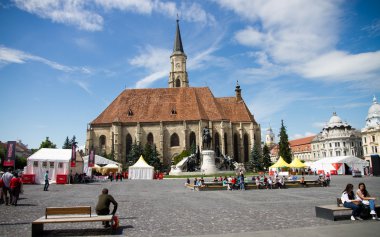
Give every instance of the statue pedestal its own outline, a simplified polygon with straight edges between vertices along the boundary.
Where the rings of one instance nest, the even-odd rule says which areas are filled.
[[[204,174],[208,175],[209,174],[213,174],[217,173],[218,170],[215,165],[215,152],[212,150],[204,150],[201,152],[202,156],[202,162],[201,171],[205,173]]]

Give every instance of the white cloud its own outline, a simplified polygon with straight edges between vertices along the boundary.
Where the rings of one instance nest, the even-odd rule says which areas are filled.
[[[78,85],[78,86],[84,90],[89,94],[92,94],[92,92],[89,88],[89,87],[88,83],[87,83],[83,81],[78,80],[74,80],[74,83]]]
[[[355,80],[359,80],[362,78],[366,79],[373,73],[380,73],[380,51],[356,54],[350,54],[345,52],[339,51],[333,51],[326,54],[322,55],[314,60],[302,65],[302,68],[297,69],[306,77],[311,78],[321,78],[327,80],[340,80],[344,81]]]
[[[313,136],[316,134],[311,132],[310,132],[306,132],[303,134],[295,134],[291,136],[290,136],[289,140],[293,140],[302,138],[307,137]]]
[[[70,25],[74,25],[80,29],[91,31],[98,31],[102,29],[103,23],[103,19],[100,15],[93,11],[86,9],[86,1],[80,0],[14,0],[17,7],[21,9],[30,13],[35,14],[41,17],[41,18],[50,19],[54,22],[62,23]]]
[[[322,0],[318,1],[290,0],[286,1],[266,0],[249,1],[241,0],[221,0],[216,2],[223,8],[231,10],[249,22],[249,25],[235,33],[234,38],[239,44],[254,48],[264,53],[272,64],[284,69],[275,71],[274,77],[281,73],[293,72],[306,78],[321,81],[346,81],[357,82],[356,85],[363,87],[376,86],[380,89],[380,83],[375,83],[380,78],[380,68],[379,51],[374,52],[352,53],[342,51],[337,49],[341,27],[341,18],[344,13],[341,9],[342,1],[334,1]],[[254,62],[259,65],[246,72],[256,75],[269,75],[271,71],[262,65],[257,57]],[[378,33],[378,20],[371,25],[362,30]]]
[[[157,13],[170,18],[176,18],[176,14],[182,12],[181,19],[192,22],[208,23],[213,24],[215,20],[214,16],[206,12],[199,4],[195,3],[182,2],[181,6],[177,7],[176,2],[155,0],[13,0],[18,8],[45,19],[49,19],[55,22],[74,26],[82,30],[93,31],[99,31],[103,29],[104,20],[102,15],[103,11],[117,10],[137,13],[140,14],[148,14]]]
[[[160,48],[154,47],[150,45],[147,45],[138,56],[135,57],[129,61],[131,65],[145,68],[151,71],[156,71],[164,69],[162,68],[167,68],[167,72],[169,72],[169,68],[168,61],[170,57],[171,53],[171,51],[167,49]]]

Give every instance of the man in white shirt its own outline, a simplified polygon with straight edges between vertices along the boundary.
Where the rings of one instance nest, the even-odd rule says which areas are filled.
[[[10,195],[10,182],[13,177],[12,173],[11,172],[12,169],[10,168],[8,168],[6,173],[2,176],[3,182],[3,191],[5,199],[6,206],[7,205],[9,205],[9,201],[8,192]],[[10,197],[12,197],[11,194]],[[11,201],[12,203],[12,200]]]

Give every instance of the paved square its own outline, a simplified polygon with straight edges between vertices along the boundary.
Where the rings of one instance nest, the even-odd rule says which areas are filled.
[[[115,235],[124,236],[184,236],[234,233],[322,226],[349,224],[351,220],[346,220],[333,222],[315,217],[315,205],[334,204],[347,183],[353,183],[356,189],[359,182],[365,182],[371,195],[380,197],[380,177],[353,178],[349,176],[333,176],[331,187],[323,188],[297,188],[276,190],[220,191],[198,192],[184,188],[185,179],[176,179],[144,181],[128,180],[121,182],[66,185],[51,185],[48,192],[43,192],[43,185],[26,185],[18,207],[1,205],[0,226],[0,236],[31,236],[31,222],[44,215],[44,208],[50,206],[66,206],[91,205],[94,210],[100,190],[106,186],[119,204],[117,214],[120,218],[120,231]],[[70,224],[45,224],[45,234],[52,236],[106,236],[110,233],[102,229],[101,223],[74,223]],[[315,179],[317,176],[310,176],[305,179]]]

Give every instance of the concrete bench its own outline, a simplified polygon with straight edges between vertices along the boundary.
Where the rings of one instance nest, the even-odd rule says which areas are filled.
[[[91,206],[77,206],[75,207],[47,207],[45,211],[45,216],[42,217],[32,222],[32,236],[41,236],[43,230],[44,224],[70,223],[79,222],[89,222],[112,221],[112,215],[103,215],[99,216],[95,214],[91,214]]]
[[[351,216],[352,212],[352,209],[348,208],[347,208],[343,206],[340,198],[337,198],[337,204],[333,205],[329,205],[317,206],[315,208],[316,213],[316,217],[322,218],[330,220],[335,221],[338,219],[343,219]],[[380,205],[376,205],[376,207],[375,207],[377,211],[380,210]]]

